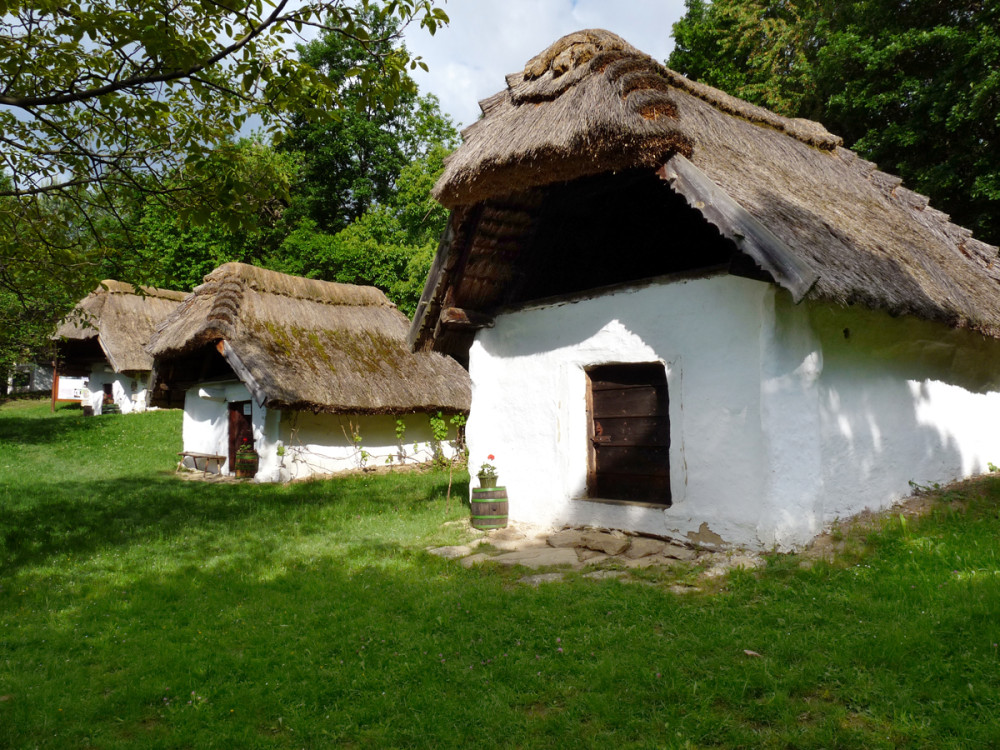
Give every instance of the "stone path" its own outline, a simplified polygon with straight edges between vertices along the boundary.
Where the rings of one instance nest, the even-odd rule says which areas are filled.
[[[561,580],[567,569],[576,571],[590,569],[583,577],[596,579],[613,578],[630,579],[629,570],[657,567],[676,567],[689,568],[695,565],[705,568],[700,577],[717,578],[737,567],[751,569],[763,566],[763,558],[744,552],[710,552],[651,538],[627,535],[621,532],[592,529],[567,529],[555,531],[515,522],[503,529],[485,532],[471,528],[465,520],[468,532],[478,536],[468,544],[427,549],[432,554],[459,561],[466,568],[484,564],[497,564],[510,567],[519,566],[531,569],[560,568],[565,570],[527,575],[520,582],[534,586]],[[677,586],[681,590],[691,590],[691,586]]]

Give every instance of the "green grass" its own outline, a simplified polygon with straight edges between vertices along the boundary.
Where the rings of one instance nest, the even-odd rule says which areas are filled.
[[[796,556],[774,556],[760,573],[737,572],[710,591],[679,596],[669,589],[676,572],[646,573],[641,581],[569,579],[535,588],[516,583],[521,573],[489,567],[471,571],[423,552],[426,545],[458,542],[458,528],[442,524],[468,511],[445,504],[446,473],[363,476],[285,486],[185,482],[172,475],[181,428],[178,411],[85,419],[69,408],[50,416],[47,404],[10,402],[0,412],[0,747],[23,748],[577,747],[962,748],[1000,746],[1000,562],[998,552],[1000,482],[988,479],[950,491],[926,520],[891,521],[863,538],[851,537],[844,559],[803,568]]]

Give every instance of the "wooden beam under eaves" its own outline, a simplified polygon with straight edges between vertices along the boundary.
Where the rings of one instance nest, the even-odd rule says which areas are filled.
[[[228,341],[222,340],[223,357],[250,392],[261,408],[266,407],[266,395],[261,387],[248,368],[244,365],[242,361]]]
[[[675,154],[656,173],[665,180],[726,237],[734,242],[740,252],[747,256],[776,283],[790,292],[795,302],[799,303],[819,278],[819,274],[761,222],[740,205],[701,170],[681,154]]]
[[[485,328],[492,328],[494,324],[494,316],[477,311],[454,307],[443,308],[440,314],[440,322],[443,327],[454,329],[468,329],[475,330]]]

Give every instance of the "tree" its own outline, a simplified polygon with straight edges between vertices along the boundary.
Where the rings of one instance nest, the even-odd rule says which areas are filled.
[[[394,190],[386,202],[374,206],[340,232],[331,234],[320,231],[310,219],[305,219],[284,240],[275,255],[264,262],[267,267],[288,273],[326,280],[377,286],[408,316],[414,312],[447,219],[447,210],[431,198],[430,189],[443,170],[443,159],[449,150],[439,144],[401,170]]]
[[[103,265],[102,276],[136,278],[154,286],[187,291],[201,283],[205,275],[222,263],[233,261],[261,264],[281,241],[284,233],[277,228],[289,200],[291,186],[298,167],[296,154],[280,152],[256,139],[242,139],[234,144],[227,144],[213,153],[210,160],[219,178],[218,192],[230,194],[224,200],[205,206],[205,214],[196,222],[177,214],[171,204],[152,196],[135,193],[128,209],[122,209],[129,231],[107,232],[112,251]],[[233,221],[233,214],[239,214],[239,220]]]
[[[45,305],[47,299],[59,300],[63,313],[81,287],[91,289],[109,263],[125,271],[123,280],[142,282],[149,279],[127,277],[130,266],[115,263],[115,249],[134,228],[127,221],[133,208],[149,197],[184,220],[204,220],[213,213],[226,216],[227,226],[257,225],[256,200],[247,200],[236,170],[220,159],[249,118],[259,118],[268,134],[282,131],[291,112],[307,112],[310,117],[335,119],[343,104],[337,83],[293,55],[286,38],[312,27],[350,39],[368,53],[346,74],[357,84],[357,100],[373,107],[394,101],[413,84],[406,71],[423,63],[397,44],[400,30],[413,21],[433,33],[448,17],[429,0],[302,0],[85,0],[0,0],[0,177],[0,292],[4,293],[0,329],[18,325],[43,310],[53,324],[60,314]],[[372,18],[383,24],[393,18],[393,38],[384,40],[372,32]],[[50,289],[47,298],[36,294],[39,280]]]
[[[192,223],[155,197],[138,194],[128,214],[129,232],[119,232],[113,242],[116,252],[110,265],[159,286],[187,289],[197,285],[208,271],[226,261],[249,262],[283,272],[320,279],[378,286],[409,313],[415,305],[444,221],[444,210],[430,198],[430,190],[443,166],[443,157],[458,138],[454,127],[431,96],[419,96],[414,83],[392,102],[374,108],[360,94],[351,73],[369,54],[358,43],[329,34],[299,49],[302,57],[331,81],[344,108],[335,121],[317,122],[301,114],[277,149],[257,141],[242,141],[213,152],[211,173],[232,196],[207,214],[201,223]],[[395,35],[395,23],[372,17],[367,20],[384,41]],[[239,204],[243,220],[233,222],[232,204]]]
[[[816,76],[826,85],[825,118],[828,125],[863,155],[902,177],[908,186],[931,197],[933,204],[988,242],[1000,245],[1000,2],[996,0],[868,0],[847,5],[837,23],[837,31],[817,56]]]
[[[40,198],[31,205],[33,226],[46,228],[46,241],[42,241],[36,233],[0,234],[0,377],[5,377],[15,364],[45,357],[48,337],[54,329],[54,323],[79,299],[97,284],[88,275],[80,272],[81,265],[88,267],[96,262],[96,254],[85,244],[64,229],[70,223],[66,216],[73,213],[74,207],[57,195]],[[0,197],[0,210],[11,210],[12,197]],[[61,283],[53,283],[52,268],[58,269]],[[10,180],[0,176],[0,188]]]
[[[668,61],[670,67],[690,77],[782,114],[804,117],[816,117],[820,112],[813,67],[815,52],[823,43],[821,35],[825,18],[818,12],[819,2],[798,2],[791,0],[685,0],[686,14],[673,27],[675,47]]]
[[[363,0],[357,7],[338,0],[315,0],[294,5],[288,0],[229,0],[100,0],[52,2],[45,0],[6,0],[0,4],[0,110],[4,168],[13,178],[1,194],[27,198],[76,186],[124,183],[148,191],[149,183],[138,183],[133,176],[175,174],[180,164],[198,163],[218,144],[231,138],[252,115],[271,126],[282,112],[307,110],[319,116],[339,106],[336,83],[290,54],[284,35],[311,26],[351,39],[368,54],[351,73],[371,105],[392,100],[410,84],[405,68],[419,64],[397,45],[400,28],[413,19],[433,32],[447,17],[428,0]],[[381,25],[394,18],[392,39],[373,38],[373,18]]]
[[[393,193],[395,181],[403,167],[438,144],[452,145],[458,138],[454,126],[440,111],[436,97],[419,95],[415,84],[410,80],[398,89],[398,95],[374,107],[362,83],[352,74],[369,54],[385,55],[391,52],[390,42],[398,33],[398,20],[369,13],[363,17],[380,41],[363,44],[342,35],[328,33],[298,48],[301,61],[324,74],[335,88],[339,100],[345,105],[338,119],[321,121],[306,112],[296,116],[290,129],[279,146],[282,150],[299,152],[302,166],[288,218],[291,223],[306,217],[322,231],[332,233],[341,231],[375,205],[387,202]]]
[[[262,262],[266,266],[289,273],[326,280],[378,286],[409,315],[415,307],[445,220],[445,211],[430,198],[430,190],[443,167],[443,157],[457,143],[457,130],[432,96],[419,96],[416,85],[401,87],[397,99],[374,108],[363,94],[359,82],[351,73],[370,51],[349,38],[328,34],[298,49],[302,60],[329,77],[346,107],[338,120],[321,122],[300,115],[280,144],[281,151],[295,154],[300,167],[288,207],[272,237],[285,232],[276,251]],[[381,39],[391,39],[397,31],[395,19],[370,16],[365,20]],[[386,51],[376,44],[375,52]]]
[[[702,0],[688,0],[686,16],[674,26],[678,46],[667,63],[678,71],[786,115],[817,119],[844,138],[847,145],[905,180],[909,187],[929,195],[933,204],[988,242],[1000,244],[1000,9],[1000,0],[859,0],[715,0],[709,5]]]

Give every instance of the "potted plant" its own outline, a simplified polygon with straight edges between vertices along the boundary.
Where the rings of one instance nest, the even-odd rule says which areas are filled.
[[[508,502],[506,488],[497,486],[498,477],[495,465],[491,462],[496,459],[491,453],[480,468],[477,474],[481,487],[473,489],[470,504],[471,516],[470,523],[473,528],[488,531],[506,527],[508,522]]]
[[[256,475],[259,463],[259,455],[247,438],[243,438],[242,444],[237,448],[235,464],[235,476],[243,478],[252,478]]]
[[[477,474],[481,488],[492,488],[497,486],[498,477],[496,467],[491,462],[496,459],[492,453],[487,456],[488,461],[482,464]]]

